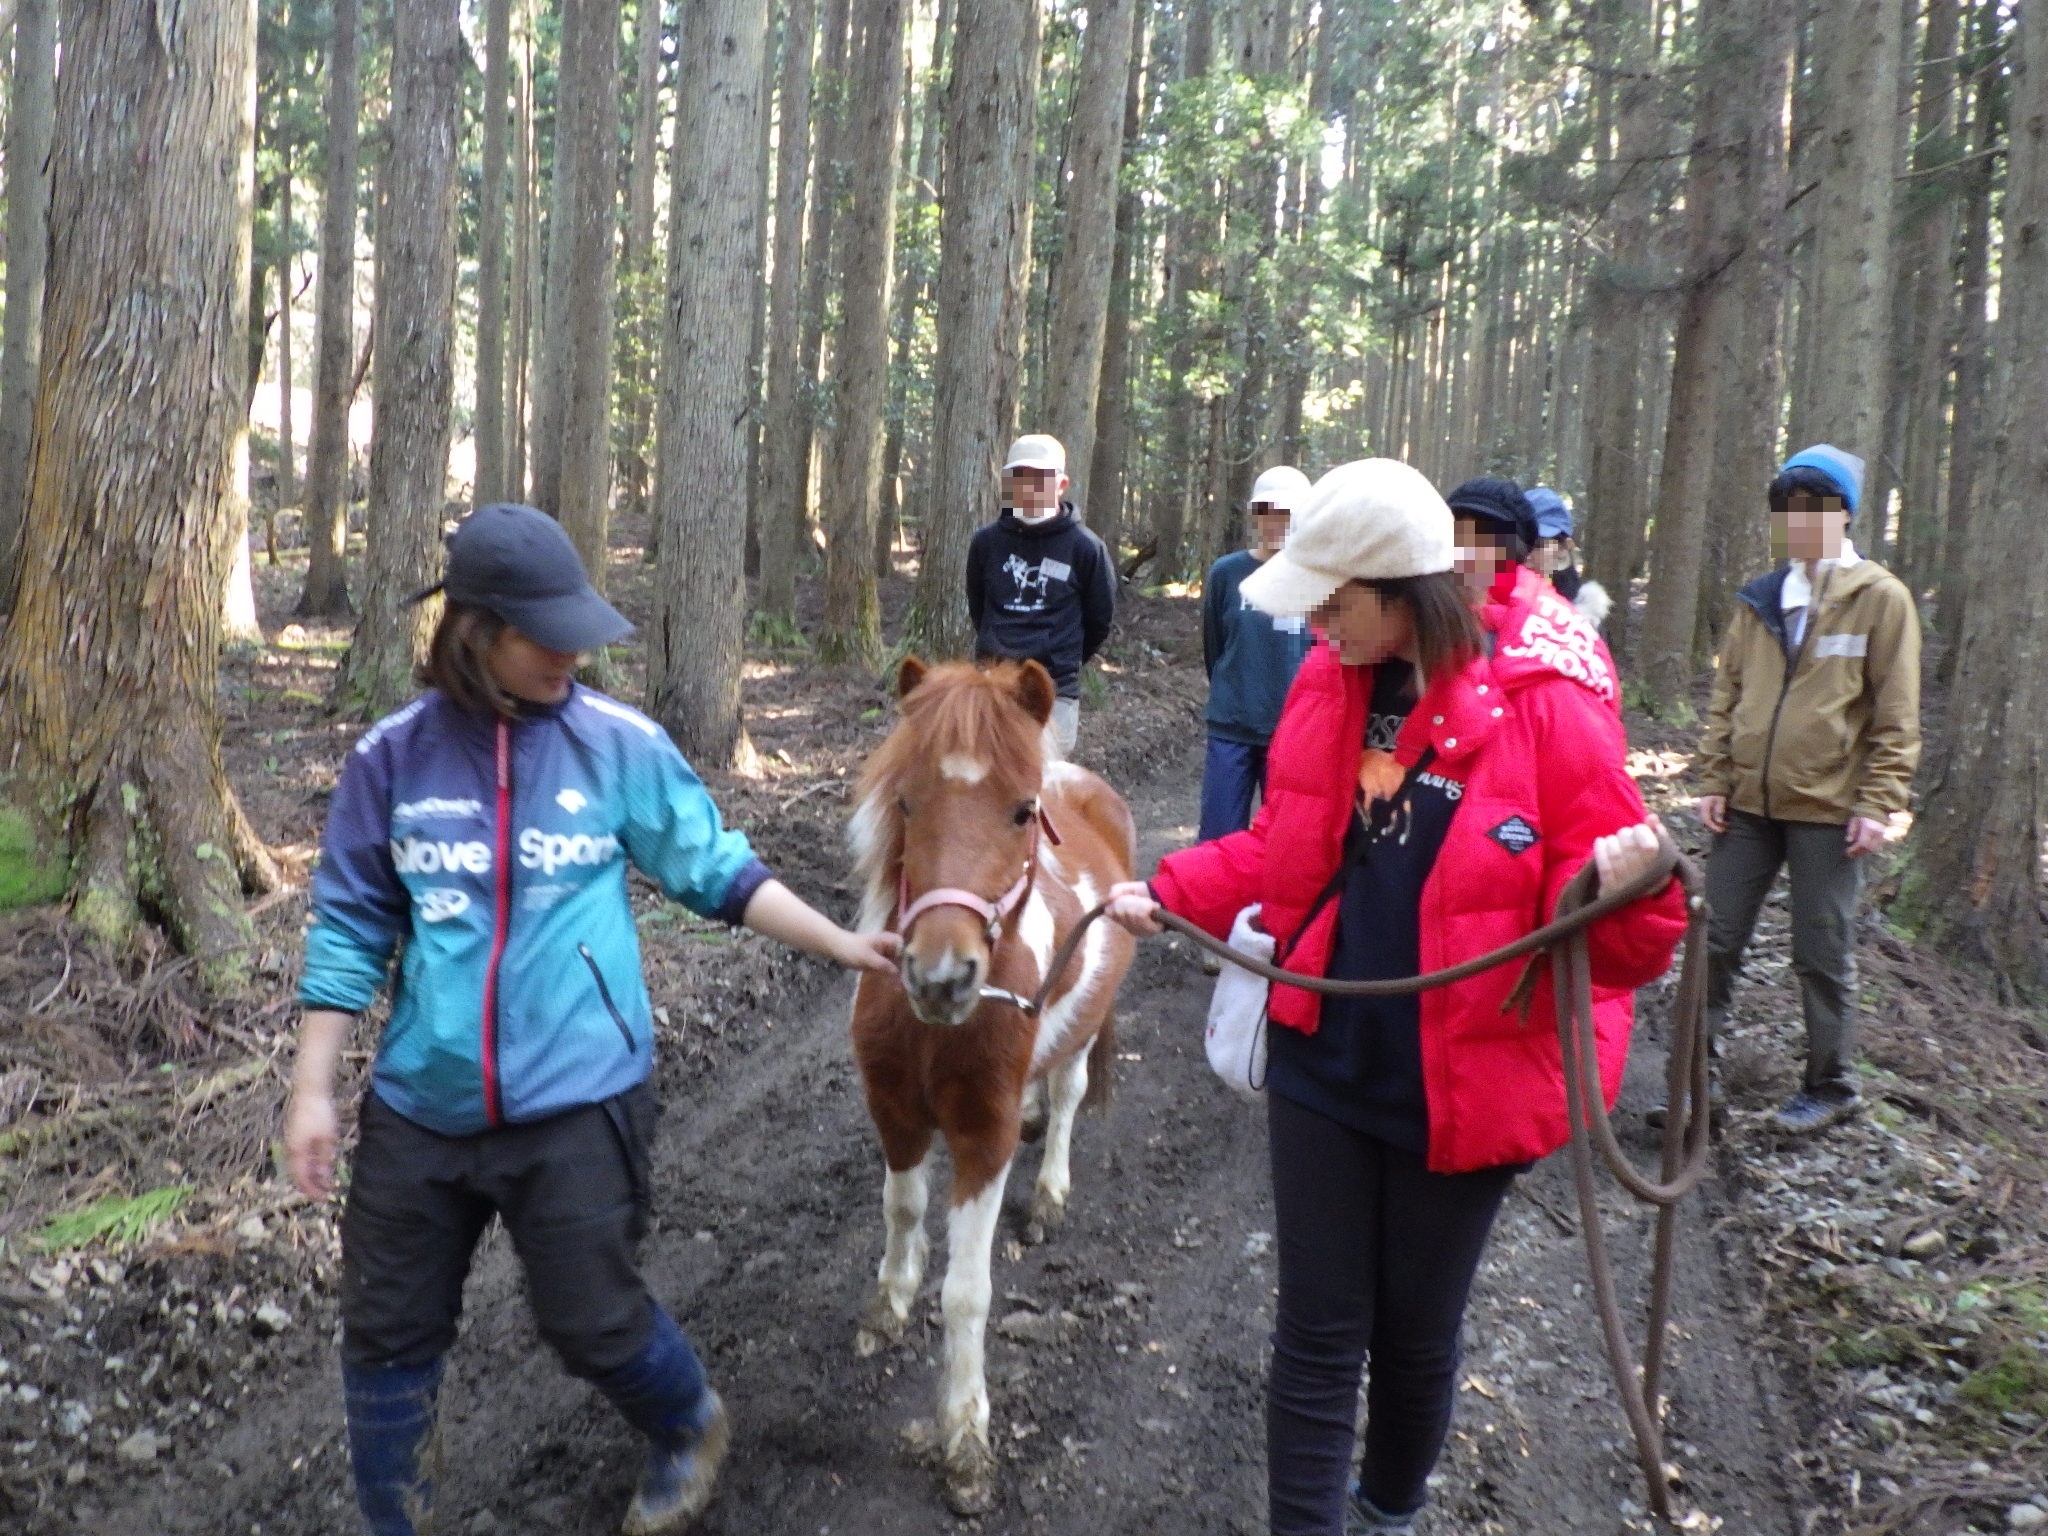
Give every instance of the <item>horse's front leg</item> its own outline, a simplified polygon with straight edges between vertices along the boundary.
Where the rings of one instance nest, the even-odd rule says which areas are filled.
[[[889,1167],[886,1172],[883,1201],[886,1231],[885,1252],[878,1271],[877,1288],[856,1335],[856,1352],[865,1358],[903,1337],[910,1311],[923,1277],[928,1248],[924,1225],[929,1193],[928,1139],[916,1162],[906,1168]]]
[[[1049,1122],[1026,1235],[1031,1242],[1042,1241],[1046,1232],[1063,1222],[1071,1186],[1071,1143],[1076,1116],[1089,1084],[1088,1052],[1084,1049],[1075,1052],[1047,1075]]]
[[[976,1164],[988,1161],[966,1154],[955,1144],[955,1201],[950,1216],[948,1267],[941,1294],[945,1325],[945,1363],[939,1423],[949,1502],[957,1514],[981,1514],[993,1505],[995,1459],[987,1436],[990,1410],[984,1367],[984,1333],[991,1300],[992,1247],[1015,1141],[1012,1131],[1000,1163],[977,1187],[969,1181]]]

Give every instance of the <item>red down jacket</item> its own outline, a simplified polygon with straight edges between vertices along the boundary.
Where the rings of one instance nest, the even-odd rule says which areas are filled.
[[[1583,635],[1555,636],[1560,616],[1517,602],[1493,654],[1431,681],[1400,733],[1395,756],[1407,768],[1431,745],[1437,754],[1429,770],[1459,785],[1453,819],[1422,894],[1420,966],[1430,972],[1479,956],[1540,927],[1599,837],[1644,819],[1644,804],[1624,765],[1626,741],[1617,712],[1585,678]],[[1238,911],[1257,902],[1289,969],[1325,975],[1334,948],[1339,901],[1330,901],[1297,941],[1297,930],[1335,873],[1355,799],[1372,680],[1370,667],[1345,667],[1326,639],[1317,644],[1297,675],[1269,751],[1266,801],[1251,829],[1168,856],[1151,882],[1158,901],[1218,937],[1227,937]],[[1569,1130],[1548,972],[1539,979],[1528,1015],[1501,1009],[1522,968],[1511,963],[1421,996],[1420,1026],[1431,1170],[1454,1172],[1536,1159],[1563,1145]],[[1598,923],[1588,932],[1599,1062],[1608,1105],[1618,1092],[1632,1028],[1632,991],[1663,974],[1685,929],[1683,892],[1674,881],[1666,890]],[[1320,998],[1304,989],[1274,986],[1271,1019],[1313,1035],[1319,1025]]]

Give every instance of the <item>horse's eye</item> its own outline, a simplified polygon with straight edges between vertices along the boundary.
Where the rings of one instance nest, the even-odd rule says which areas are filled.
[[[1013,823],[1020,828],[1027,826],[1036,814],[1037,809],[1034,803],[1027,802],[1019,805],[1013,815]]]

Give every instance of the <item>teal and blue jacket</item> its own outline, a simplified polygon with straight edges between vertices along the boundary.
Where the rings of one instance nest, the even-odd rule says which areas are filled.
[[[628,861],[694,913],[737,923],[768,874],[741,833],[727,829],[701,781],[655,721],[580,684],[560,706],[528,706],[516,721],[472,715],[432,691],[374,725],[354,745],[332,800],[313,886],[313,908],[299,997],[302,1006],[360,1013],[374,1000],[402,947],[391,1012],[372,1070],[375,1091],[394,1111],[448,1136],[542,1118],[623,1093],[650,1074],[654,1031],[627,887]]]

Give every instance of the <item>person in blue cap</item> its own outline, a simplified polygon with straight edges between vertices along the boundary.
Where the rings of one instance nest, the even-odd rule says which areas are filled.
[[[284,1136],[293,1182],[314,1201],[333,1195],[339,1119],[332,1094],[337,1062],[355,1021],[390,983],[391,1013],[377,1044],[341,1226],[342,1383],[358,1506],[371,1536],[409,1536],[432,1525],[435,1407],[474,1246],[495,1215],[518,1253],[539,1330],[571,1372],[592,1382],[648,1440],[646,1467],[622,1529],[631,1536],[681,1530],[705,1507],[727,1439],[726,1415],[692,1347],[639,1274],[634,1254],[649,1212],[655,1030],[626,879],[629,864],[694,912],[748,928],[854,969],[894,970],[895,938],[846,932],[774,880],[655,721],[574,680],[581,659],[632,628],[590,585],[572,542],[556,521],[532,507],[493,504],[466,518],[451,537],[444,583],[447,602],[419,676],[427,691],[358,738],[329,804],[298,996],[304,1013]]]
[[[1576,565],[1575,513],[1560,493],[1545,485],[1528,488],[1524,494],[1535,515],[1536,542],[1528,560],[1530,567],[1547,576],[1555,587],[1597,631],[1612,609],[1612,600],[1601,583],[1583,577]]]
[[[1725,1025],[1736,975],[1761,906],[1782,866],[1790,871],[1793,970],[1799,982],[1808,1047],[1802,1085],[1775,1115],[1778,1129],[1791,1135],[1815,1132],[1855,1114],[1861,1103],[1855,1076],[1858,1001],[1854,924],[1868,854],[1883,845],[1894,817],[1906,810],[1921,746],[1918,714],[1920,630],[1911,592],[1894,576],[1858,553],[1847,534],[1864,486],[1862,459],[1824,443],[1791,456],[1767,489],[1777,567],[1742,587],[1719,649],[1716,681],[1699,755],[1703,788],[1696,809],[1713,838],[1705,872],[1710,909],[1708,1011],[1710,1029]]]

